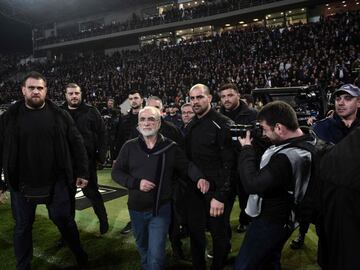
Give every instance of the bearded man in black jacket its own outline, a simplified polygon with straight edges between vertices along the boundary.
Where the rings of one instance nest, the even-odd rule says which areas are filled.
[[[229,83],[221,86],[219,90],[219,94],[221,102],[221,107],[220,112],[231,119],[237,124],[248,125],[253,124],[256,120],[257,113],[255,110],[251,110],[246,103],[241,100],[240,94],[237,86],[231,83]],[[232,179],[232,191],[233,195],[231,198],[230,204],[233,204],[237,193],[239,200],[239,205],[241,209],[239,217],[239,224],[237,227],[237,232],[241,233],[245,231],[251,220],[251,219],[245,212],[246,205],[248,197],[248,195],[245,191],[241,183],[236,174]]]
[[[7,185],[11,194],[11,206],[15,221],[14,234],[14,245],[17,269],[30,269],[33,251],[32,240],[32,227],[35,217],[36,208],[38,204],[46,204],[50,218],[58,228],[64,240],[75,255],[80,268],[86,267],[88,258],[80,243],[79,234],[71,209],[71,195],[70,186],[75,185],[82,188],[87,186],[88,172],[88,160],[82,138],[69,114],[61,109],[46,98],[47,90],[46,80],[40,73],[32,72],[24,77],[22,84],[22,92],[24,96],[24,101],[19,101],[9,107],[8,111],[1,115],[0,122],[0,170],[3,168],[6,185],[0,180],[0,192],[4,191]]]
[[[89,199],[98,218],[100,223],[100,233],[103,234],[108,231],[109,227],[107,215],[103,199],[98,189],[97,165],[105,162],[107,148],[106,139],[106,130],[104,122],[98,110],[94,107],[84,103],[82,100],[82,92],[80,86],[74,83],[71,83],[65,86],[65,93],[66,101],[63,105],[62,108],[70,113],[75,122],[78,129],[83,137],[89,161],[89,182],[87,187],[82,189],[85,196]]]

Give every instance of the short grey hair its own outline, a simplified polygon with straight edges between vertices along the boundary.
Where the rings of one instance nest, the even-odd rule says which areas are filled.
[[[160,110],[155,107],[151,106],[145,106],[144,108],[139,111],[138,118],[140,118],[141,114],[145,111],[151,111],[152,114],[154,114],[156,120],[160,120],[161,118],[161,114]]]
[[[150,100],[152,100],[159,101],[160,103],[161,108],[159,109],[162,110],[163,108],[163,103],[161,99],[162,98],[160,98],[157,96],[151,96],[147,98],[146,102],[146,106],[148,106]]]

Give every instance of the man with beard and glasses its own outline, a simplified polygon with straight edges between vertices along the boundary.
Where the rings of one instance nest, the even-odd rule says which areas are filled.
[[[154,107],[147,106],[138,113],[139,126],[138,127],[140,134],[137,138],[127,141],[121,149],[113,168],[112,173],[112,178],[118,183],[128,188],[129,192],[128,201],[128,206],[134,235],[137,247],[141,257],[141,263],[142,269],[160,270],[165,268],[165,250],[166,236],[168,231],[171,218],[171,201],[174,171],[184,177],[190,177],[202,194],[206,193],[209,188],[209,184],[204,178],[202,173],[192,163],[188,161],[184,153],[176,143],[168,139],[159,133],[161,122],[161,118],[160,111]]]
[[[128,95],[128,100],[131,108],[129,112],[124,116],[123,116],[121,121],[119,121],[119,125],[117,129],[117,134],[116,138],[117,144],[116,151],[117,156],[121,148],[127,140],[132,139],[137,136],[138,116],[139,111],[143,108],[143,98],[140,90],[131,90]],[[131,232],[131,222],[128,222],[125,226],[120,232],[122,234],[127,234]]]
[[[22,82],[22,93],[25,99],[14,104],[0,117],[0,170],[4,171],[5,182],[10,191],[13,216],[15,220],[14,235],[14,245],[16,261],[16,269],[30,269],[33,252],[32,237],[32,228],[35,217],[36,208],[38,204],[45,204],[48,210],[49,217],[58,228],[67,245],[75,255],[80,269],[87,266],[88,257],[80,244],[79,233],[71,209],[71,186],[75,185],[81,188],[85,188],[88,182],[88,160],[83,140],[70,115],[46,98],[47,92],[47,85],[46,80],[40,73],[30,72]],[[5,187],[2,183],[0,192],[4,191]]]
[[[191,247],[193,267],[197,269],[206,269],[205,254],[205,249],[206,245],[205,234],[207,224],[213,240],[213,256],[212,269],[216,270],[221,269],[225,266],[226,260],[231,247],[230,241],[229,220],[231,208],[229,203],[230,191],[230,181],[232,172],[235,168],[236,156],[232,143],[229,125],[233,124],[232,120],[212,109],[211,106],[212,97],[209,89],[206,85],[200,84],[196,84],[190,89],[189,94],[190,99],[195,116],[192,121],[188,124],[188,132],[185,138],[186,151],[190,160],[203,171],[207,179],[210,183],[210,190],[205,196],[192,188],[188,188],[187,198],[191,206],[188,223],[191,242]]]
[[[107,215],[103,199],[98,189],[97,165],[105,162],[107,146],[106,141],[106,130],[104,122],[98,110],[94,107],[83,102],[81,88],[76,83],[70,83],[65,86],[65,95],[66,101],[61,108],[69,112],[73,119],[84,140],[89,162],[89,181],[88,186],[82,189],[85,196],[89,199],[98,218],[100,223],[100,233],[103,234],[108,231],[109,227]],[[75,211],[75,205],[74,207],[74,213]]]

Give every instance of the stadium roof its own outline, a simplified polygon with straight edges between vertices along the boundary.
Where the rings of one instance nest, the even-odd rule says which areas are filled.
[[[76,17],[86,16],[101,12],[106,12],[111,10],[128,8],[145,4],[154,3],[154,5],[164,1],[155,0],[151,1],[147,0],[0,0],[0,15],[22,22],[33,25],[36,25],[42,23],[51,22],[68,19]]]

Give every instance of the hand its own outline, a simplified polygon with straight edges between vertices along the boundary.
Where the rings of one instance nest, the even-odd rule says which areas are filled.
[[[81,178],[77,178],[76,181],[76,187],[81,188],[85,188],[88,184],[88,180]]]
[[[309,126],[314,125],[312,124],[316,121],[316,117],[312,116],[308,118],[307,121],[307,125]]]
[[[250,136],[250,132],[248,129],[246,132],[246,137],[242,138],[243,137],[238,137],[238,140],[242,147],[243,146],[248,145],[252,145],[252,138]]]
[[[208,181],[204,179],[199,179],[197,183],[197,188],[204,194],[208,192],[209,188],[210,185]]]
[[[222,215],[224,212],[224,203],[221,202],[213,198],[210,203],[210,216],[215,217]]]
[[[140,182],[140,191],[147,192],[151,191],[152,189],[156,187],[156,185],[152,182],[148,180],[144,179],[143,178]]]

